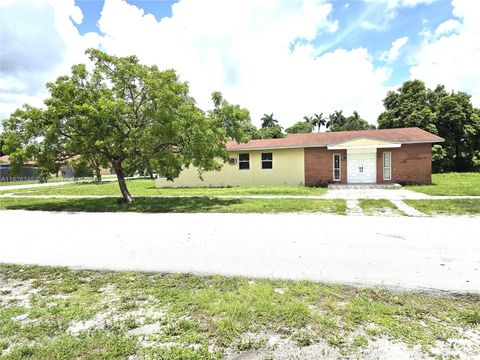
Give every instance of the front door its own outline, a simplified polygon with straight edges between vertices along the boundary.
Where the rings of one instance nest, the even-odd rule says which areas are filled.
[[[348,183],[376,183],[376,153],[371,152],[367,153],[350,153],[349,151],[347,161],[347,179]]]

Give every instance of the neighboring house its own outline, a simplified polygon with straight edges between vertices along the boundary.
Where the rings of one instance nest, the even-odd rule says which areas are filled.
[[[432,143],[445,141],[444,139],[418,128],[389,129],[301,134],[291,134],[282,139],[253,140],[242,145],[230,140],[226,145],[231,160],[217,172],[207,172],[202,175],[203,180],[199,178],[197,170],[193,168],[184,169],[178,178],[171,182],[163,178],[157,179],[157,187],[207,187],[253,185],[286,185],[307,186],[324,185],[330,183],[380,183],[425,184],[431,183]]]
[[[10,176],[9,172],[10,166],[10,161],[9,156],[5,155],[0,157],[0,182],[20,181],[33,180],[38,180],[38,170],[34,163],[30,163],[26,164],[20,169],[20,173],[14,176]]]

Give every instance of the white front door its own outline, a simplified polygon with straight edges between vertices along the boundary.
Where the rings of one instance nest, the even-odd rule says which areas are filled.
[[[361,153],[357,152],[352,152],[348,151],[347,160],[347,179],[348,183],[376,183],[376,152]]]
[[[362,183],[376,183],[376,153],[365,153],[367,154],[362,154]]]

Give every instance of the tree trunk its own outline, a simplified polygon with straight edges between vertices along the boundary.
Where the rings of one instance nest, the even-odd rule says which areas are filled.
[[[126,203],[131,204],[133,201],[133,199],[127,188],[123,170],[121,165],[121,161],[115,160],[112,163],[116,173],[119,186],[121,192],[124,200]]]
[[[101,180],[101,172],[100,167],[97,166],[95,169],[96,179],[97,182],[100,182]]]

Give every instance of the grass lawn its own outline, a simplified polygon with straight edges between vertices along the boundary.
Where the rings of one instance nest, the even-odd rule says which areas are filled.
[[[428,354],[435,353],[435,342],[454,341],[479,325],[480,317],[480,296],[447,296],[393,292],[376,289],[364,289],[307,282],[278,281],[216,276],[205,277],[182,274],[159,274],[124,272],[71,271],[63,268],[27,267],[0,264],[0,353],[3,359],[123,359],[135,355],[140,358],[177,359],[215,359],[234,354],[240,356],[247,351],[264,352],[262,358],[274,358],[273,354],[288,355],[288,351],[318,344],[342,358],[360,351],[368,358],[369,347],[381,339],[410,346],[420,344],[422,351]],[[443,352],[455,347],[449,343]]]
[[[406,186],[407,189],[423,193],[430,195],[445,196],[449,195],[480,196],[480,173],[456,173],[432,174],[432,185],[418,185]]]
[[[0,180],[0,188],[3,186],[7,186],[20,185],[35,184],[40,182],[35,180],[33,181],[19,181],[5,182],[1,182]]]
[[[359,199],[359,206],[363,209],[364,214],[369,215],[389,214],[394,215],[406,215],[396,207],[391,201],[382,199],[379,200],[375,199]]]
[[[115,198],[83,198],[79,199],[31,198],[0,198],[0,209],[9,210],[15,209],[28,210],[53,211],[115,212],[176,213],[266,213],[295,212],[322,212],[340,214],[346,214],[346,204],[344,200],[291,199],[255,199],[250,198],[234,199],[224,199],[204,197],[187,197],[159,198],[137,197],[132,205],[128,205]]]
[[[480,199],[446,199],[444,200],[404,200],[407,204],[426,214],[435,215],[435,214],[458,215],[480,215]]]
[[[326,193],[326,188],[315,188],[299,186],[260,186],[221,188],[168,188],[156,189],[154,180],[138,179],[127,180],[127,185],[133,196],[164,195],[172,196],[177,195],[207,196],[220,195],[322,195]],[[80,183],[55,187],[55,186],[36,189],[32,189],[10,190],[9,193],[21,194],[52,195],[120,195],[119,187],[117,181],[112,182],[90,183]]]

